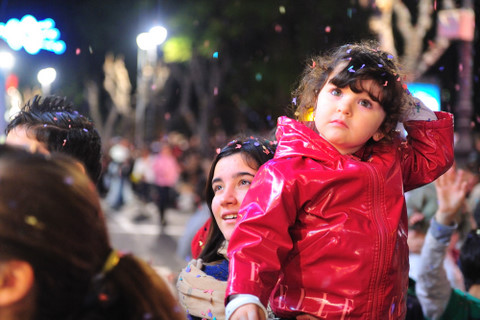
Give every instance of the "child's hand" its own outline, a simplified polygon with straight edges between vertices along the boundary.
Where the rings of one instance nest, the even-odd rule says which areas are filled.
[[[455,167],[452,167],[435,181],[435,185],[438,199],[438,209],[435,215],[437,222],[446,225],[451,225],[455,222],[457,213],[462,205],[466,195],[467,189],[467,183],[463,177],[464,173],[462,169],[457,171]]]
[[[266,320],[265,315],[263,311],[260,307],[255,304],[251,303],[242,306],[235,310],[232,315],[229,319],[232,320]]]
[[[400,118],[400,122],[415,121],[419,120],[424,121],[437,120],[435,113],[423,103],[420,99],[413,97],[413,98]]]

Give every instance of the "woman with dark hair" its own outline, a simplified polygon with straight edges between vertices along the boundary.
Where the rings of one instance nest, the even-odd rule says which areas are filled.
[[[228,275],[228,261],[226,257],[227,244],[236,222],[238,210],[253,178],[261,165],[273,158],[275,150],[275,142],[250,137],[231,141],[214,158],[208,177],[205,191],[206,199],[211,215],[211,222],[207,239],[198,260],[192,260],[181,273],[177,285],[181,302],[189,314],[190,319],[225,319],[224,301],[226,282]]]
[[[147,263],[129,254],[122,254],[110,246],[104,217],[94,184],[84,173],[78,162],[65,155],[53,154],[47,158],[43,155],[30,153],[10,146],[0,145],[0,319],[28,320],[53,319],[121,319],[186,319],[184,314],[166,284]]]

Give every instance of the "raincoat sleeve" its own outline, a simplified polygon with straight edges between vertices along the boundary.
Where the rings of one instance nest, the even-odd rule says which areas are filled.
[[[407,121],[404,126],[408,134],[406,142],[399,147],[403,171],[404,185],[404,190],[407,191],[411,190],[433,181],[448,170],[452,165],[454,160],[453,139],[453,115],[446,112],[435,112],[438,120],[430,121]]]
[[[228,253],[230,261],[230,266],[226,297],[235,294],[251,294],[258,297],[266,307],[269,295],[277,281],[281,265],[292,246],[292,241],[289,231],[289,227],[294,224],[297,211],[293,193],[294,183],[291,179],[286,179],[279,169],[272,165],[272,160],[261,168],[257,173],[239,211],[239,219],[229,242]]]

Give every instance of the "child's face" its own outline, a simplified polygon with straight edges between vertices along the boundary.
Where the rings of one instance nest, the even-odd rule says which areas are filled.
[[[379,129],[385,118],[386,114],[382,107],[377,101],[373,100],[370,94],[365,91],[358,93],[353,92],[348,86],[344,88],[339,88],[330,82],[332,75],[318,94],[315,115],[315,125],[321,136],[334,146],[341,154],[351,154],[357,152],[371,137],[377,142],[385,136]],[[374,97],[378,97],[381,89],[371,80],[359,80],[362,81],[362,87],[367,89]]]

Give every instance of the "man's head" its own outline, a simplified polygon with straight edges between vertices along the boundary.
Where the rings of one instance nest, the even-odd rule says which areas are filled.
[[[97,182],[101,173],[101,139],[92,122],[87,118],[75,111],[71,103],[67,102],[66,98],[54,96],[49,96],[42,99],[40,96],[35,96],[32,100],[28,101],[19,113],[11,120],[6,129],[7,143],[25,146],[28,150],[45,153],[59,152],[67,154],[79,160],[85,167],[88,174],[93,181]]]

